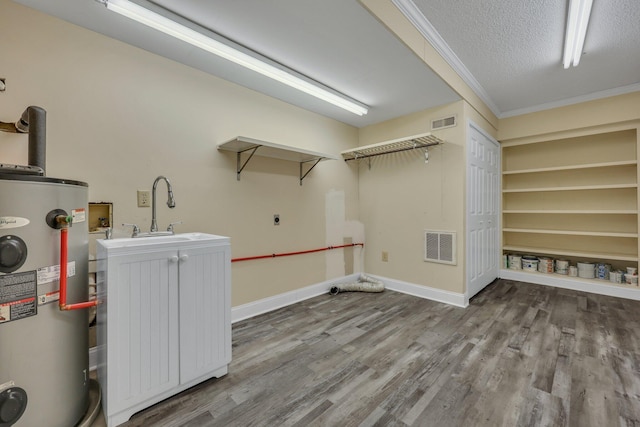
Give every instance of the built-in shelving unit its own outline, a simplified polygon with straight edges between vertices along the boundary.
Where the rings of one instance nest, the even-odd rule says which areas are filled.
[[[240,180],[241,173],[247,164],[254,155],[282,160],[291,161],[299,163],[300,169],[299,181],[301,186],[304,179],[313,168],[322,160],[339,160],[338,156],[283,145],[275,143],[242,136],[238,136],[217,146],[218,150],[227,151],[236,153],[237,161],[237,180]],[[246,160],[243,161],[242,155],[246,153]],[[305,170],[304,165],[310,165]]]
[[[578,261],[605,262],[619,268],[638,265],[638,128],[631,126],[627,129],[562,139],[520,142],[507,141],[502,144],[503,171],[502,176],[502,254],[518,253],[567,259],[573,264]],[[515,275],[522,280],[534,281],[541,276],[549,281],[548,275],[531,275],[525,272],[503,271],[509,277]],[[580,278],[569,278],[579,283]]]
[[[342,151],[341,153],[345,161],[357,160],[410,150],[422,148],[426,149],[431,146],[442,144],[445,141],[429,133],[425,133],[408,137],[396,139],[379,143],[363,146],[353,149]]]

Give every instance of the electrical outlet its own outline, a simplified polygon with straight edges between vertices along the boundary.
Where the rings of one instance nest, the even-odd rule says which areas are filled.
[[[382,251],[382,255],[381,258],[383,262],[388,262],[389,259],[389,255],[387,251]]]
[[[150,191],[146,190],[139,190],[138,189],[137,194],[138,207],[150,207],[151,205],[151,196]]]

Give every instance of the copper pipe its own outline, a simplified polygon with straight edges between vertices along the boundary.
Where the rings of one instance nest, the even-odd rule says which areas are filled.
[[[72,304],[66,304],[67,296],[67,274],[68,252],[68,226],[71,218],[67,216],[64,221],[57,217],[56,220],[60,223],[67,223],[59,230],[61,231],[60,238],[60,266],[59,291],[60,295],[59,302],[59,309],[65,311],[81,309],[93,307],[99,304],[99,300],[96,300]],[[63,218],[65,216],[59,216]]]

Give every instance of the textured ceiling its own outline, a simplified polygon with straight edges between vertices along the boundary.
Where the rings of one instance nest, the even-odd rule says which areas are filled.
[[[205,28],[211,30],[370,106],[369,114],[359,117],[248,71],[110,12],[94,0],[13,0],[106,35],[312,111],[360,127],[455,101],[460,97],[452,90],[355,0],[160,0],[135,2],[165,9]],[[561,65],[568,0],[388,0],[409,2],[437,31],[473,78],[472,85],[498,117],[503,117],[640,89],[640,0],[595,0],[583,56],[579,66],[564,70]]]
[[[640,90],[640,87],[627,87],[640,84],[640,0],[595,0],[580,65],[566,70],[561,66],[568,1],[550,0],[507,1],[503,0],[414,0],[414,3],[488,94],[502,116],[543,107],[549,104],[567,102],[577,97],[584,97],[597,92],[630,89]]]

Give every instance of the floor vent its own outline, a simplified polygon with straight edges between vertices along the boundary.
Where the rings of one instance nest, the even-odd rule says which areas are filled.
[[[443,231],[425,230],[425,261],[455,265],[457,264],[456,257],[456,233],[452,231]]]
[[[446,128],[455,127],[457,123],[457,117],[458,116],[454,115],[452,116],[434,120],[431,121],[431,130],[437,130]]]

